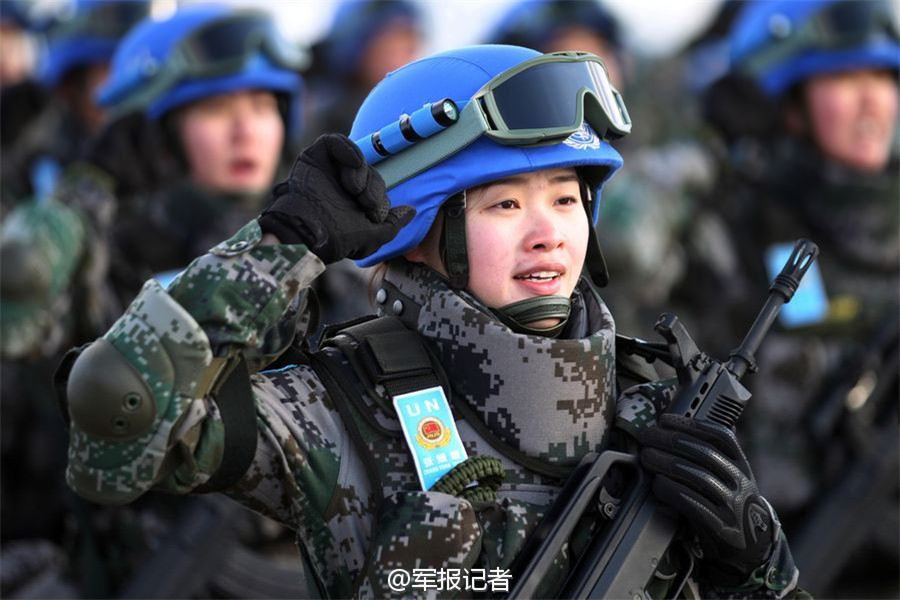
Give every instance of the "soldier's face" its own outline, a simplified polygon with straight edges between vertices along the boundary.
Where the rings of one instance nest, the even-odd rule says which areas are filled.
[[[378,83],[390,72],[415,60],[421,54],[422,46],[422,37],[417,28],[403,20],[387,24],[368,44],[360,59],[360,63],[357,69],[357,75],[360,82],[365,88],[370,89]]]
[[[202,187],[217,192],[248,194],[259,194],[268,189],[274,177],[284,138],[284,127],[274,94],[266,91],[242,91],[237,93],[219,95],[198,101],[184,108],[180,116],[180,136],[193,181]]]
[[[607,69],[611,81],[618,90],[623,90],[622,66],[615,48],[612,44],[589,28],[581,25],[573,24],[558,30],[550,40],[540,51],[547,53],[573,50],[593,53],[602,58]]]
[[[892,136],[896,124],[898,100],[897,79],[890,71],[866,69],[811,77],[805,84],[805,100],[812,137],[822,152],[831,159],[862,171],[877,172],[884,168],[889,158]]]
[[[469,190],[467,194],[466,231],[469,266],[469,290],[490,308],[498,308],[517,301],[548,295],[571,296],[578,281],[584,263],[588,241],[589,223],[580,195],[579,183],[574,169],[553,169],[518,175]],[[406,255],[408,259],[425,263],[446,275],[438,248],[440,221],[422,245]],[[536,326],[552,326],[551,321]]]

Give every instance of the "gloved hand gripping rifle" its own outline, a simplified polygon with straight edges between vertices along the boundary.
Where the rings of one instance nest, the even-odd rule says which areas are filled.
[[[510,598],[534,597],[539,585],[550,573],[553,562],[587,511],[597,508],[607,522],[597,530],[579,557],[573,557],[573,564],[557,597],[568,598],[645,598],[648,585],[656,577],[670,580],[666,595],[673,598],[679,594],[693,568],[692,554],[675,541],[679,528],[679,518],[660,507],[652,493],[650,477],[641,470],[638,455],[614,451],[590,453],[578,465],[514,564]],[[683,325],[674,315],[662,314],[654,328],[665,340],[665,344],[642,343],[635,350],[650,358],[660,358],[675,368],[679,382],[678,392],[666,411],[692,419],[709,420],[733,429],[752,394],[739,382],[746,372],[756,370],[754,355],[783,304],[790,301],[803,276],[818,254],[818,246],[807,240],[799,240],[784,268],[772,284],[766,302],[740,346],[722,363],[700,352]],[[613,464],[632,474],[631,480],[617,499],[600,485]],[[683,555],[676,560],[681,566],[675,573],[657,573],[663,558],[670,551]]]

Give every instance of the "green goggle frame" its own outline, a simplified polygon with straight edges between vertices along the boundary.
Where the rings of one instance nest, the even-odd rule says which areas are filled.
[[[400,152],[379,162],[377,168],[389,189],[416,175],[462,150],[484,135],[504,145],[539,146],[560,143],[588,123],[601,138],[608,140],[625,136],[631,131],[631,121],[621,95],[611,83],[602,59],[593,54],[581,52],[559,52],[539,56],[524,62],[496,76],[479,89],[465,104],[454,123],[428,137],[415,142],[416,152]]]

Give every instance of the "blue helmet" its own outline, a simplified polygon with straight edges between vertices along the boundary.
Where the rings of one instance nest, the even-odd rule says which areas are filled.
[[[422,17],[419,9],[416,4],[408,0],[342,0],[335,12],[329,32],[325,40],[324,48],[327,67],[331,74],[345,77],[350,76],[359,63],[368,44],[389,24],[397,22],[404,22],[416,29],[420,28]]]
[[[499,20],[487,37],[488,43],[525,46],[531,48],[542,49],[559,30],[568,26],[577,25],[585,27],[597,33],[616,48],[621,48],[621,33],[618,21],[599,1],[545,0],[524,0],[512,6]]]
[[[38,72],[38,79],[44,87],[52,88],[59,84],[67,73],[74,68],[108,62],[112,58],[120,39],[137,23],[148,14],[149,4],[146,0],[125,1],[119,0],[78,0],[73,4],[71,12],[56,20],[47,31],[47,48]]]
[[[900,43],[898,39],[896,11],[887,0],[761,0],[748,4],[736,21],[730,36],[732,69],[750,75],[769,96],[778,97],[795,84],[815,75],[864,68],[881,68],[900,69]]]
[[[441,206],[453,195],[470,188],[511,175],[551,168],[577,167],[593,193],[592,220],[597,223],[600,191],[604,183],[622,164],[622,156],[585,123],[581,129],[563,142],[541,146],[518,146],[504,145],[484,136],[462,150],[391,189],[388,194],[392,205],[409,205],[416,208],[416,216],[396,237],[367,258],[358,261],[361,266],[369,266],[400,255],[418,245],[430,229]],[[430,103],[449,97],[462,109],[479,89],[497,75],[528,60],[543,55],[533,50],[514,46],[480,45],[446,51],[416,61],[391,73],[373,89],[359,110],[350,135],[351,139],[359,139]],[[413,146],[403,152],[416,152]]]
[[[122,41],[113,58],[111,76],[99,93],[99,103],[117,114],[135,110],[144,110],[149,118],[156,119],[185,104],[212,96],[248,89],[262,89],[284,94],[290,98],[289,128],[299,123],[299,99],[302,82],[297,70],[302,66],[302,56],[283,39],[269,16],[258,11],[237,10],[225,5],[200,3],[180,9],[164,21],[146,20],[138,26]]]

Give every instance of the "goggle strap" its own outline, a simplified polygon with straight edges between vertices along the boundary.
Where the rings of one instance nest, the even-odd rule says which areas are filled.
[[[442,207],[444,212],[443,237],[443,258],[448,273],[450,288],[455,289],[464,289],[468,283],[468,261],[465,219],[466,195],[464,190],[456,194],[446,201]]]
[[[424,139],[412,145],[414,152],[400,152],[378,163],[377,170],[384,180],[387,191],[460,151],[482,136],[488,127],[479,110],[470,103],[461,112],[459,120],[438,134]]]
[[[794,36],[793,38],[781,41],[780,43],[771,44],[761,49],[750,58],[746,62],[742,70],[752,75],[756,75],[763,72],[774,64],[784,61],[799,50],[803,49],[808,44],[808,40],[802,36]]]

